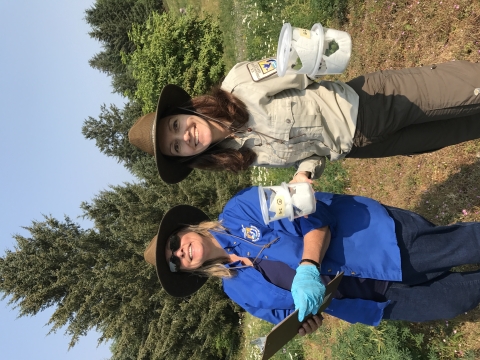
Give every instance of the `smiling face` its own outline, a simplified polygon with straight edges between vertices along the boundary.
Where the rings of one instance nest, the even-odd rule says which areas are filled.
[[[223,139],[229,133],[217,124],[213,124],[196,115],[183,114],[169,116],[162,118],[159,122],[158,136],[157,140],[162,154],[169,156],[190,156],[198,154],[206,150],[210,145]]]
[[[177,235],[179,239],[179,248],[172,253],[179,259],[180,269],[178,270],[194,270],[199,268],[206,261],[215,258],[215,254],[218,250],[218,249],[211,239],[203,236],[195,232],[179,231]],[[165,254],[167,262],[170,262],[172,256],[171,243],[171,237],[166,244]]]

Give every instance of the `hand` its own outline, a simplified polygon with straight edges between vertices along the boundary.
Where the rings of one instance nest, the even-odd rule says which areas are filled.
[[[301,327],[299,328],[298,332],[300,336],[304,336],[308,334],[310,334],[314,332],[322,325],[322,320],[324,319],[322,317],[318,315],[314,315],[313,317],[308,319],[303,322]]]
[[[293,280],[291,291],[294,301],[296,311],[298,308],[298,320],[303,321],[305,317],[310,314],[316,315],[323,300],[326,288],[321,281],[319,271],[315,265],[301,264],[296,270],[296,274]]]
[[[313,182],[314,181],[309,178],[310,177],[310,173],[309,172],[301,171],[296,174],[290,182],[291,183],[302,182],[306,182],[312,184]]]

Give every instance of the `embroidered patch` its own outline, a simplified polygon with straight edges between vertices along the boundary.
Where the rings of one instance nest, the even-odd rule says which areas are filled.
[[[255,242],[259,240],[261,235],[260,231],[256,226],[252,225],[249,227],[244,227],[242,224],[242,231],[245,238],[250,240],[253,242]]]
[[[268,77],[277,73],[277,64],[276,59],[272,58],[269,58],[258,61],[249,63],[248,62],[247,67],[253,80],[256,82]]]

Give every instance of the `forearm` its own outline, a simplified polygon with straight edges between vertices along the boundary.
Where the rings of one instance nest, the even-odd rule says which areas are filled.
[[[307,233],[304,237],[304,249],[302,259],[309,259],[321,263],[330,243],[331,235],[328,225],[326,227],[315,229]],[[304,265],[309,264],[305,262]]]
[[[324,297],[325,291],[325,287],[321,282],[319,269],[315,266],[315,263],[320,264],[328,248],[330,241],[330,231],[328,226],[312,230],[304,236],[304,249],[302,259],[309,259],[314,264],[307,262],[302,262],[296,270],[296,274],[293,280],[291,290],[292,296],[295,304],[295,308],[298,309],[298,317],[299,321],[303,321],[308,314],[317,314]],[[305,328],[305,324],[304,329],[308,334],[309,327]],[[315,326],[314,321],[309,325]]]

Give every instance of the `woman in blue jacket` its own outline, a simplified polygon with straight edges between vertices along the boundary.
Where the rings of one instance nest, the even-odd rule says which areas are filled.
[[[306,218],[274,221],[265,226],[262,220],[257,187],[242,190],[227,203],[217,222],[211,222],[202,211],[192,206],[182,205],[173,208],[164,216],[158,231],[145,252],[145,259],[156,266],[158,276],[163,287],[169,294],[179,297],[188,296],[198,290],[210,275],[221,276],[225,293],[235,302],[255,316],[276,324],[298,308],[300,321],[310,313],[315,314],[322,302],[326,284],[341,270],[345,273],[332,302],[324,312],[352,323],[358,322],[376,326],[383,319],[407,320],[412,322],[452,318],[477,306],[480,302],[480,271],[458,273],[449,271],[452,267],[480,262],[480,223],[459,223],[447,226],[436,226],[419,215],[409,211],[383,205],[370,198],[316,192],[317,210]],[[317,329],[321,322],[319,316],[303,323],[299,333],[303,335]]]

